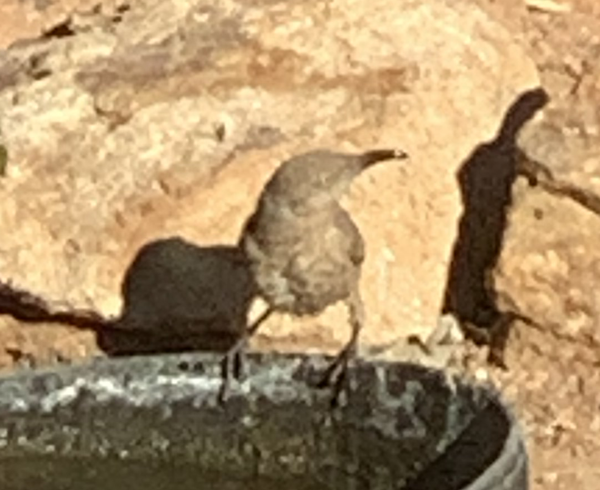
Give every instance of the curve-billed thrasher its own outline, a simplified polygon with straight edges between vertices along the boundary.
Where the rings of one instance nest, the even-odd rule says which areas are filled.
[[[260,295],[269,305],[268,310],[248,328],[245,336],[230,350],[225,359],[224,385],[221,393],[224,397],[233,373],[233,362],[244,347],[248,339],[274,310],[299,316],[316,315],[338,301],[344,301],[348,308],[352,332],[349,341],[327,369],[320,386],[331,384],[337,371],[336,393],[344,375],[348,360],[355,354],[359,333],[364,322],[363,305],[359,290],[361,267],[365,256],[363,239],[356,225],[339,203],[354,178],[372,165],[385,160],[407,158],[402,150],[374,150],[361,154],[346,154],[323,150],[316,150],[290,158],[283,163],[268,182],[260,195],[257,207],[244,226],[239,243],[246,256]]]

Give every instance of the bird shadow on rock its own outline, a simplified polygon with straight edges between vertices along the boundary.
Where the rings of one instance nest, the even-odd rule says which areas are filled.
[[[490,142],[479,145],[461,167],[457,175],[463,203],[463,213],[460,219],[457,239],[454,246],[447,281],[442,313],[449,313],[456,317],[465,331],[465,335],[476,343],[490,345],[489,362],[505,368],[504,353],[512,320],[509,314],[500,310],[497,303],[497,296],[493,286],[492,273],[497,264],[502,248],[510,207],[512,203],[512,187],[519,173],[519,164],[522,154],[517,143],[518,132],[550,100],[547,94],[541,87],[522,93],[508,110],[496,138]],[[536,183],[530,180],[531,186]]]
[[[106,328],[97,329],[98,346],[108,355],[115,356],[172,352],[201,351],[226,351],[234,344],[246,327],[249,308],[255,296],[254,284],[244,256],[237,247],[220,245],[201,248],[176,236],[150,242],[140,248],[124,276],[121,289],[123,300],[122,314]]]
[[[26,291],[20,290],[0,280],[0,315],[9,315],[26,324],[43,323],[68,325],[81,330],[95,331],[98,347],[109,356],[121,356],[175,352],[206,351],[226,352],[239,338],[247,325],[248,311],[256,295],[254,285],[245,257],[238,247],[222,245],[201,247],[177,237],[171,237],[150,242],[141,247],[124,275],[121,288],[123,299],[122,313],[116,318],[104,318],[99,312],[58,306]]]

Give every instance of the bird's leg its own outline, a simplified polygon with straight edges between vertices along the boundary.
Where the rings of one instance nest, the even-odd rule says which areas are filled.
[[[345,381],[347,372],[348,362],[356,356],[358,344],[359,335],[364,323],[365,314],[363,302],[357,287],[346,301],[351,329],[351,336],[347,344],[330,364],[324,373],[317,387],[322,387],[332,386],[334,390],[333,403],[335,404]]]
[[[248,341],[256,332],[262,323],[275,311],[269,307],[249,326],[247,327],[236,342],[227,352],[224,356],[221,364],[222,370],[222,384],[219,392],[218,399],[220,403],[225,402],[228,396],[230,390],[232,378],[239,379],[242,368],[242,358],[247,345]]]

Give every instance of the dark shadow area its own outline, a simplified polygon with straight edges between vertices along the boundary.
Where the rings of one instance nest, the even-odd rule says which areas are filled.
[[[234,344],[246,326],[248,311],[256,292],[245,259],[237,247],[229,246],[200,247],[177,237],[149,242],[140,249],[126,272],[122,284],[123,308],[119,318],[108,319],[93,311],[72,309],[68,310],[56,308],[43,299],[0,282],[0,315],[9,315],[25,323],[58,323],[96,332],[99,347],[110,356],[199,351],[225,351]]]
[[[80,329],[95,330],[101,328],[106,325],[111,323],[96,312],[89,310],[72,310],[64,311],[56,309],[43,299],[26,291],[21,290],[12,286],[11,284],[0,281],[0,315],[8,315],[24,323],[63,323]]]
[[[519,172],[517,163],[520,155],[516,140],[519,131],[550,99],[542,87],[523,93],[507,112],[497,137],[491,142],[480,145],[462,166],[457,174],[464,207],[459,226],[458,237],[453,250],[442,313],[452,313],[462,325],[468,325],[483,329],[490,329],[502,324],[499,341],[504,344],[508,335],[503,320],[503,314],[498,309],[491,279],[491,274],[497,263],[501,250],[507,222],[507,213],[512,203],[511,194],[513,184]],[[467,336],[478,342],[469,330]]]
[[[440,457],[407,484],[402,490],[458,490],[466,488],[480,476],[483,468],[488,468],[497,460],[504,450],[501,442],[508,440],[511,422],[507,416],[504,407],[496,403],[490,403],[486,408],[477,413],[472,422],[456,441],[451,444]]]
[[[68,19],[54,26],[43,32],[41,37],[42,39],[63,38],[67,37],[74,36],[76,33],[72,26],[72,19],[69,17]]]
[[[43,31],[40,37],[42,39],[51,39],[58,38],[58,39],[75,36],[81,28],[78,29],[77,22],[72,13],[63,21]],[[104,13],[100,4],[93,6],[88,12],[79,12],[80,15],[82,13],[88,17],[94,17],[98,19],[104,18],[115,24],[122,22],[124,15],[131,10],[131,6],[127,4],[117,6],[113,15],[111,15]]]
[[[232,345],[246,326],[248,310],[255,295],[252,279],[244,256],[237,247],[229,246],[201,247],[176,237],[150,242],[141,248],[125,274],[122,285],[123,307],[121,315],[110,328],[98,331],[98,345],[110,355],[209,350],[224,351]]]

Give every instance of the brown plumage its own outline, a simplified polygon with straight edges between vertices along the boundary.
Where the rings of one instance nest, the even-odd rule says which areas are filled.
[[[352,332],[349,341],[328,368],[322,384],[329,384],[336,377],[336,386],[341,382],[348,360],[355,354],[359,333],[364,322],[364,309],[359,290],[361,267],[365,257],[365,246],[360,232],[348,213],[339,203],[354,178],[364,170],[381,161],[407,158],[406,154],[399,150],[375,150],[360,154],[346,154],[323,150],[316,150],[290,158],[283,163],[267,183],[260,196],[256,209],[246,222],[241,234],[239,245],[249,261],[250,269],[260,295],[269,305],[268,311],[249,328],[246,336],[231,350],[226,359],[224,391],[226,390],[233,370],[233,359],[245,345],[247,339],[272,312],[277,311],[299,316],[318,315],[330,305],[342,301],[347,305]]]

